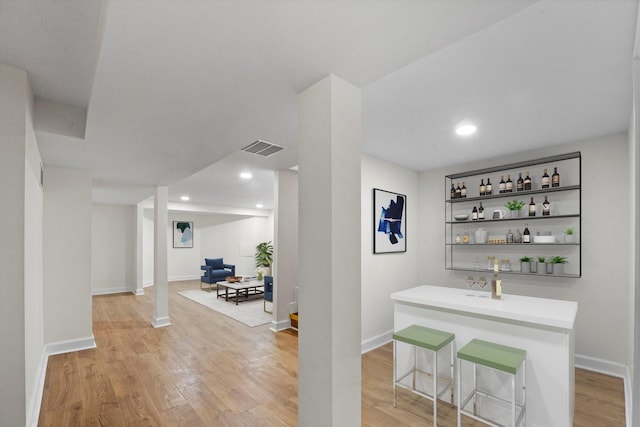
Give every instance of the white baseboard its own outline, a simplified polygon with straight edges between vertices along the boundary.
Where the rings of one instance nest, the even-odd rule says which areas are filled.
[[[143,288],[153,286],[154,284],[153,280],[149,281],[147,281],[143,283]]]
[[[142,289],[136,289],[131,291],[133,294],[137,296],[144,295],[144,288],[140,288]]]
[[[291,327],[290,318],[285,320],[278,321],[272,320],[270,329],[275,332],[279,332],[288,329],[292,328]]]
[[[575,365],[576,367],[616,377],[622,378],[624,383],[625,405],[626,425],[630,426],[631,424],[632,387],[630,371],[629,367],[619,363],[577,354],[575,356]]]
[[[103,295],[121,293],[135,292],[130,287],[124,286],[120,286],[122,287],[105,288],[101,289],[96,289],[92,290],[92,295],[94,296],[99,295]]]
[[[199,279],[202,277],[199,275],[184,275],[182,276],[173,276],[168,278],[168,281],[171,282],[175,281],[179,281],[194,280]]]
[[[361,354],[363,354],[373,350],[386,344],[392,341],[393,337],[393,330],[388,331],[381,334],[366,340],[361,343]]]
[[[628,370],[626,366],[618,363],[583,355],[575,354],[575,367],[582,368],[588,370],[626,379],[628,374]]]
[[[89,349],[96,348],[96,344],[93,334],[89,337],[65,341],[58,342],[45,345],[45,353],[47,357],[53,355]]]
[[[45,381],[48,362],[48,357],[43,348],[43,350],[33,386],[33,390],[31,394],[31,398],[28,409],[27,414],[26,426],[37,427],[38,423]]]
[[[169,326],[171,325],[170,318],[167,316],[164,317],[156,318],[155,317],[151,323],[154,328],[159,328]]]

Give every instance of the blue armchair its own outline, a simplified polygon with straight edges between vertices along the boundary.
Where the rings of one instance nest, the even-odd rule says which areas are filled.
[[[205,265],[201,265],[201,270],[204,270],[204,273],[201,277],[201,289],[202,287],[202,283],[206,283],[210,285],[222,280],[229,276],[235,276],[235,265],[225,264],[222,258],[209,259],[205,258]],[[208,289],[211,290],[211,285]]]
[[[266,308],[266,303],[267,301],[273,303],[273,277],[271,276],[264,276],[264,311],[268,313],[272,313],[272,311],[267,311]]]

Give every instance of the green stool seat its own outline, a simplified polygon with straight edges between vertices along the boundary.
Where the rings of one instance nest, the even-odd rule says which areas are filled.
[[[457,353],[458,364],[457,391],[458,411],[457,409],[458,426],[461,427],[461,415],[463,414],[492,426],[499,426],[506,425],[503,419],[500,424],[495,421],[496,416],[508,417],[509,426],[517,426],[526,422],[526,351],[516,348],[477,339],[472,339],[469,343],[462,347]],[[508,400],[495,394],[478,385],[477,367],[479,366],[503,372],[510,380],[510,396]],[[473,371],[473,380],[472,391],[464,399],[462,395],[463,361],[471,363]],[[478,396],[499,403],[507,412],[494,413],[481,415],[478,411],[479,405]],[[521,403],[518,403],[516,382],[520,375]],[[472,410],[467,410],[467,403],[473,402]]]
[[[526,357],[526,351],[515,348],[489,342],[476,339],[474,339],[457,352],[457,357],[461,359],[515,375],[518,369]]]
[[[454,391],[455,369],[454,356],[455,352],[454,345],[455,334],[450,333],[417,325],[411,325],[393,334],[394,371],[393,376],[393,407],[396,407],[396,388],[400,387],[408,389],[414,393],[433,401],[433,426],[437,427],[437,400],[449,392],[452,407],[454,402]],[[398,366],[397,351],[398,343],[410,344],[412,351],[412,367],[403,374],[398,375]],[[440,376],[438,368],[438,357],[441,350],[449,346],[449,359],[446,364],[449,368],[448,377]],[[417,351],[420,347],[425,354],[432,354],[432,361],[431,372],[427,372],[419,368]],[[431,380],[431,391],[419,389],[416,385],[418,376]],[[411,385],[402,382],[406,377],[412,377]]]
[[[416,325],[412,325],[393,334],[393,339],[433,351],[438,351],[450,342],[454,340],[455,336],[454,334],[425,327]]]

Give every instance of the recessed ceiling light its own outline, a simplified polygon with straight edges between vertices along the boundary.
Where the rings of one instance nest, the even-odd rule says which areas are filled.
[[[252,178],[252,174],[248,172],[242,172],[240,175],[241,178],[244,179],[250,179]]]
[[[473,134],[477,131],[477,127],[473,124],[468,122],[466,122],[458,124],[455,130],[456,134],[462,136],[469,136]]]
[[[190,197],[186,195],[182,195],[184,196],[181,196],[181,200],[184,201],[189,201],[190,199]]]
[[[256,203],[256,208],[257,208],[259,209],[264,207],[263,204],[258,203],[257,205]]]

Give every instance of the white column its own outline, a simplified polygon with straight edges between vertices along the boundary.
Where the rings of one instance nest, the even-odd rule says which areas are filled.
[[[168,199],[168,187],[164,186],[158,186],[155,191],[154,204],[154,318],[152,324],[156,328],[171,325],[168,310],[168,271],[167,267],[168,255],[168,245],[167,241],[168,225],[168,213],[167,209]]]
[[[275,172],[275,185],[274,198],[275,202],[274,221],[274,264],[273,268],[274,278],[274,295],[272,329],[276,331],[290,327],[289,313],[297,311],[295,300],[295,289],[298,285],[298,265],[299,261],[298,238],[298,173],[291,170],[280,170]]]
[[[336,76],[330,75],[299,95],[299,260],[299,424],[303,426],[357,426],[361,424],[361,263],[360,234],[361,104],[361,90]]]
[[[0,221],[0,256],[0,336],[3,342],[0,351],[0,425],[25,425],[26,421],[25,397],[26,393],[25,382],[25,273],[28,263],[25,259],[25,165],[26,128],[29,92],[27,75],[24,71],[0,64],[0,146],[0,197],[2,201],[2,221]]]
[[[132,292],[136,295],[144,295],[143,280],[143,247],[144,243],[143,238],[143,225],[144,213],[143,202],[137,204],[136,209],[136,229],[136,237],[135,246],[136,250],[135,261],[135,275],[136,279],[135,288]]]

